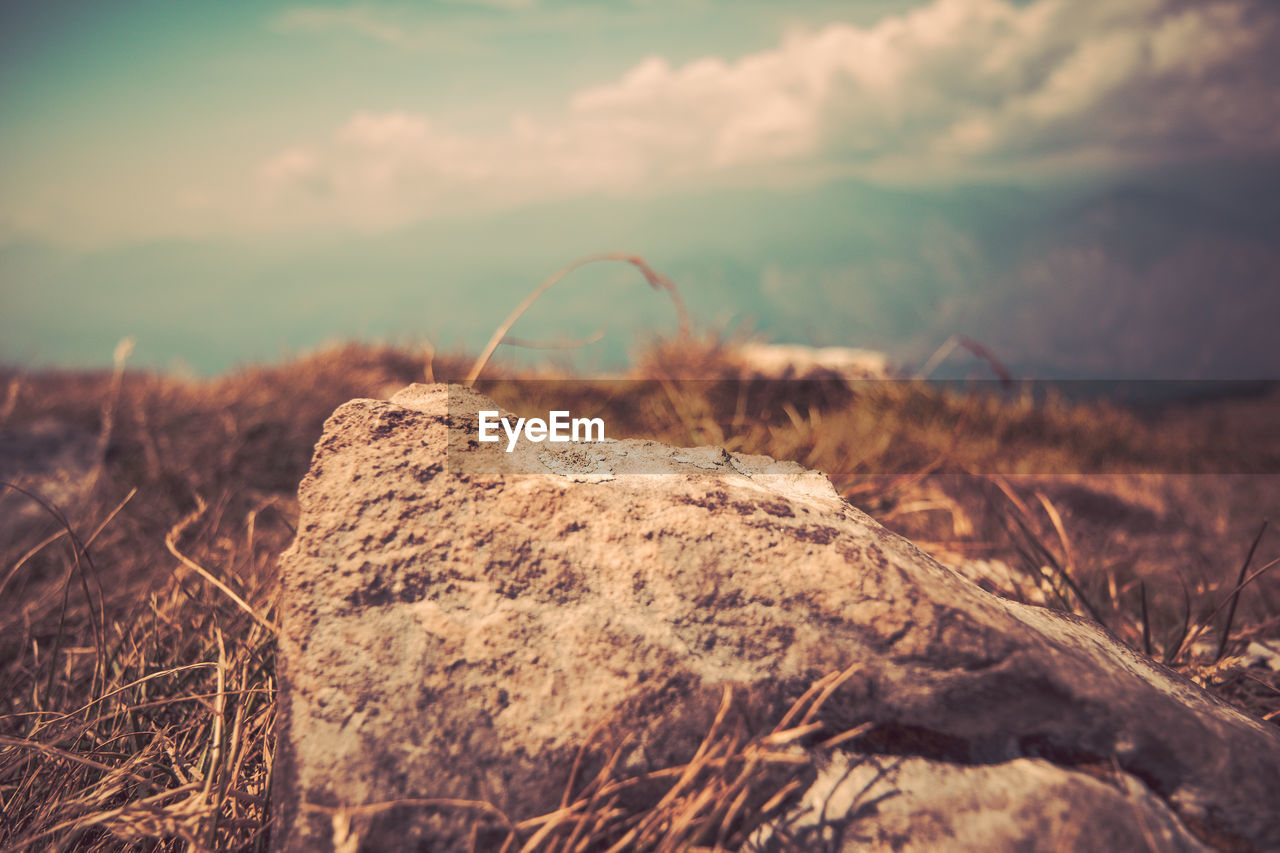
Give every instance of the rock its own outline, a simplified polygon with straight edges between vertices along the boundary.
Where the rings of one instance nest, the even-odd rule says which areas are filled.
[[[888,358],[883,352],[866,349],[842,347],[824,347],[818,348],[800,345],[768,344],[743,344],[733,352],[741,363],[744,378],[785,379],[810,379],[839,378],[857,380],[881,380],[889,378],[891,374]]]
[[[1041,759],[1019,758],[997,764],[970,766],[914,757],[856,756],[840,754],[822,772],[787,818],[759,833],[755,841],[763,851],[780,845],[775,838],[784,829],[792,847],[807,849],[889,850],[910,853],[950,849],[972,851],[1038,849],[1100,851],[1202,851],[1208,849],[1185,829],[1169,806],[1132,776],[1121,773],[1108,781]]]
[[[280,711],[274,797],[276,850],[497,849],[515,824],[520,849],[535,833],[591,829],[576,802],[587,791],[615,791],[591,806],[602,821],[658,801],[681,774],[646,775],[693,762],[686,793],[719,761],[729,785],[755,767],[752,785],[701,800],[671,791],[664,807],[722,809],[715,826],[750,834],[750,845],[776,850],[805,839],[862,850],[934,849],[1280,849],[1280,734],[1122,645],[1092,622],[990,595],[841,500],[823,475],[766,458],[632,440],[574,444],[479,444],[476,412],[499,407],[464,388],[414,385],[387,402],[356,399],[330,417],[303,483],[298,538],[283,558],[283,621],[279,645]],[[636,833],[677,833],[690,825],[676,820],[632,827]]]

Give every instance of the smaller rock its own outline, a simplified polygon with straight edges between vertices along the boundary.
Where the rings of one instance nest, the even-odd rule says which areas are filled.
[[[994,765],[970,766],[937,762],[915,757],[859,756],[837,753],[784,823],[761,829],[754,840],[762,851],[805,849],[923,853],[942,849],[984,851],[1033,849],[1027,843],[1036,838],[1036,849],[1107,851],[1210,851],[1185,829],[1170,808],[1129,775],[1095,767],[1093,773],[1064,768],[1042,759],[1021,758]]]

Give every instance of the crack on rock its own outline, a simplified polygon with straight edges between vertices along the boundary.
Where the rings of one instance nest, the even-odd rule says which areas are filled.
[[[852,741],[849,750],[868,754],[917,757],[952,764],[968,766],[999,763],[978,761],[974,757],[974,750],[970,742],[962,738],[920,726],[889,722],[874,725],[867,733]]]

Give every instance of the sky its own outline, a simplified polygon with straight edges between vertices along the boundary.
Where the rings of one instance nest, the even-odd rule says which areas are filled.
[[[55,2],[5,4],[0,12],[0,361],[25,365],[108,365],[117,339],[136,336],[138,365],[210,373],[354,337],[474,348],[536,282],[586,253],[637,251],[678,283],[700,324],[799,343],[879,347],[904,364],[923,359],[952,333],[976,336],[1026,373],[1091,376],[1275,377],[1280,224],[1280,8],[1265,0],[868,0],[778,3],[755,0],[435,0],[421,3]],[[640,336],[670,331],[671,313],[627,268],[596,267],[574,274],[515,330],[522,337],[576,336],[606,328],[605,341],[575,358],[614,359]]]

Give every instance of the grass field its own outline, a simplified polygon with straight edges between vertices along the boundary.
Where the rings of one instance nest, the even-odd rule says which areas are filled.
[[[200,383],[144,374],[0,371],[0,435],[81,435],[80,467],[19,478],[0,503],[0,849],[265,849],[268,843],[275,712],[274,635],[278,604],[276,562],[297,524],[296,490],[327,415],[353,397],[384,397],[411,381],[466,375],[469,360],[350,345],[275,367],[252,368]],[[1258,716],[1280,725],[1280,673],[1265,666],[1265,649],[1280,650],[1280,571],[1265,571],[1280,553],[1280,535],[1262,523],[1280,514],[1280,401],[1275,397],[1223,400],[1133,412],[1105,405],[949,392],[909,383],[875,383],[853,391],[827,382],[781,387],[733,380],[733,347],[714,340],[656,342],[635,358],[636,384],[558,384],[559,403],[606,412],[615,437],[633,434],[681,445],[710,443],[796,461],[826,473],[847,499],[953,565],[1008,567],[983,582],[1004,594],[1094,616],[1117,636]],[[492,365],[481,388],[515,411],[545,412],[549,384],[517,381]],[[713,381],[667,382],[690,375]]]

